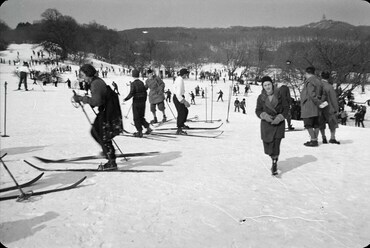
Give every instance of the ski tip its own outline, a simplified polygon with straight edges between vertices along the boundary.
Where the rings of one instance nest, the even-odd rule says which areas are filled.
[[[41,157],[35,156],[33,156],[34,158],[42,162],[47,163],[50,161]]]

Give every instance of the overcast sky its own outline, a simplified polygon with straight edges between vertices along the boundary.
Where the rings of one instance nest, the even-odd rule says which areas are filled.
[[[370,25],[370,4],[361,0],[7,0],[0,8],[0,19],[6,22],[13,29],[20,22],[31,22],[41,19],[41,15],[47,8],[54,8],[64,15],[72,16],[80,24],[85,24],[95,21],[112,29],[120,30],[147,27],[171,27],[175,26],[188,27],[219,27],[242,26],[269,26],[278,27],[299,26],[321,20],[324,14],[327,19],[346,22],[355,25]]]

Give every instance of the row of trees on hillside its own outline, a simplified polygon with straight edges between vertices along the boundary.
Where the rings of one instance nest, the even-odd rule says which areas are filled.
[[[57,9],[48,9],[41,14],[41,19],[33,24],[27,23],[20,23],[15,30],[10,30],[5,23],[0,22],[0,37],[5,42],[33,42],[43,44],[45,50],[61,59],[72,58],[78,63],[83,63],[88,53],[92,53],[96,56],[111,63],[121,64],[124,66],[140,68],[164,66],[169,69],[182,66],[192,67],[197,74],[201,66],[205,63],[215,62],[224,64],[232,75],[237,68],[244,67],[246,74],[250,67],[258,68],[254,76],[260,76],[270,67],[275,67],[283,69],[283,73],[279,76],[295,84],[301,81],[302,70],[309,66],[313,66],[321,70],[328,70],[332,72],[338,87],[344,83],[351,89],[366,82],[366,74],[370,72],[370,34],[366,32],[354,32],[352,28],[339,33],[335,30],[300,28],[285,28],[281,29],[268,27],[252,28],[235,27],[228,29],[210,29],[160,28],[149,29],[149,33],[143,29],[138,29],[119,32],[108,28],[95,22],[81,25],[77,23],[73,17],[62,15]]]

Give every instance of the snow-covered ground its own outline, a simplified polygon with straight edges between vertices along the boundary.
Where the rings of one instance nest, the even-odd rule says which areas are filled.
[[[235,113],[231,107],[229,123],[225,123],[230,82],[220,82],[214,86],[213,119],[222,119],[224,133],[217,139],[186,137],[169,138],[162,141],[119,136],[114,139],[124,152],[161,151],[157,156],[133,158],[127,162],[119,160],[119,166],[128,169],[151,169],[164,171],[155,173],[96,173],[46,172],[42,179],[33,186],[25,189],[36,191],[65,186],[87,176],[81,186],[73,190],[32,197],[28,202],[0,201],[0,241],[7,247],[175,247],[295,247],[364,247],[370,244],[370,180],[370,156],[369,151],[370,129],[341,125],[336,134],[341,145],[323,144],[316,148],[302,146],[309,139],[306,131],[287,132],[282,144],[278,167],[280,171],[279,177],[272,177],[270,171],[270,157],[264,156],[259,127],[260,120],[254,114],[255,103],[262,86],[252,86],[252,92],[247,97],[247,114]],[[32,157],[62,158],[98,154],[100,149],[90,136],[90,126],[80,108],[74,108],[70,101],[73,92],[62,83],[58,87],[44,86],[45,92],[29,80],[30,91],[16,91],[18,80],[13,73],[15,67],[7,64],[0,64],[1,134],[4,135],[4,81],[8,82],[6,132],[10,137],[1,137],[1,154],[8,153],[4,161],[19,183],[27,181],[41,173],[23,163],[24,158],[42,167],[59,168],[96,168],[101,161],[93,161],[65,164],[43,164]],[[12,60],[20,50],[20,59],[29,58],[32,52],[29,45],[11,45],[12,52],[2,51],[0,57]],[[116,82],[121,92],[121,99],[127,94],[130,77],[108,74],[107,83]],[[190,107],[189,117],[197,116],[201,119],[206,119],[206,101],[197,96],[196,104]],[[189,93],[197,85],[211,92],[210,83],[191,80],[186,81],[186,89]],[[2,165],[0,170],[1,188],[13,185],[12,180]],[[360,102],[369,99],[370,93],[368,88],[365,95],[355,94],[356,101]],[[125,120],[125,128],[133,132],[131,112]],[[216,102],[219,89],[224,91],[224,102]],[[189,126],[214,126],[218,123],[190,123]],[[130,102],[121,105],[123,115],[127,114],[130,106]],[[302,121],[292,121],[296,129],[303,128]],[[208,97],[207,119],[210,119],[211,103]],[[165,79],[166,87],[172,89],[172,79]],[[62,76],[76,80],[73,72]],[[89,115],[92,120],[95,114],[86,106]],[[147,105],[147,120],[153,119]],[[0,194],[4,196],[19,193],[14,191]],[[167,116],[172,117],[171,110],[167,108]],[[175,113],[175,107],[171,102],[170,107]],[[175,126],[174,121],[167,126]],[[364,125],[370,126],[367,120]]]

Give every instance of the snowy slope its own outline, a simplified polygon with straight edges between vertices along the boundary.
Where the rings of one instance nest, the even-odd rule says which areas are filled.
[[[309,139],[306,131],[289,132],[283,141],[278,166],[281,174],[277,178],[270,176],[270,158],[264,155],[259,130],[259,120],[254,113],[256,98],[261,90],[260,86],[252,86],[252,91],[247,98],[247,114],[230,112],[229,123],[225,122],[227,110],[227,101],[230,82],[214,85],[213,119],[222,119],[224,134],[216,139],[184,137],[162,141],[118,136],[114,139],[124,152],[161,151],[158,156],[134,158],[127,162],[119,161],[119,166],[129,169],[152,169],[164,171],[156,173],[93,173],[47,172],[41,180],[31,188],[35,191],[64,186],[74,182],[85,175],[89,178],[77,189],[32,198],[29,202],[0,201],[0,242],[9,247],[326,247],[364,247],[370,243],[370,212],[369,151],[370,129],[341,125],[336,134],[341,145],[322,144],[317,148],[304,147],[303,143]],[[43,164],[32,157],[36,155],[51,158],[59,158],[98,154],[100,149],[89,134],[90,126],[81,109],[72,107],[70,100],[73,92],[64,85],[44,87],[46,91],[35,85],[33,91],[16,91],[18,80],[12,73],[14,66],[1,64],[0,70],[1,108],[1,132],[4,133],[4,82],[8,81],[7,108],[7,138],[1,137],[1,154],[8,153],[4,161],[20,183],[26,181],[41,173],[23,163],[24,159],[45,167],[62,168],[67,167],[96,168],[101,160],[66,164]],[[130,77],[108,74],[107,84],[116,81],[121,91],[121,99],[127,94]],[[198,115],[201,120],[206,118],[205,100],[197,97],[195,106],[190,107],[189,117]],[[185,88],[189,93],[197,85],[212,92],[208,82],[188,80]],[[0,171],[0,188],[14,184],[3,167]],[[30,45],[24,44],[11,47],[21,50],[20,56],[30,56]],[[125,122],[125,128],[133,132],[131,112]],[[224,92],[224,102],[216,102],[217,93],[221,88]],[[130,102],[121,105],[123,115],[127,114],[130,106]],[[1,52],[1,57],[10,59],[14,52]],[[368,89],[365,95],[356,95],[356,100],[370,98]],[[187,123],[194,126],[202,125],[213,126],[218,123]],[[172,89],[172,79],[165,79],[166,87]],[[295,128],[302,128],[302,122],[293,121]],[[148,105],[146,115],[148,122],[152,118]],[[90,118],[94,119],[94,113],[86,106]],[[207,119],[210,119],[210,101],[208,101]],[[74,72],[63,76],[74,78]],[[167,116],[172,117],[171,110],[167,108]],[[15,190],[1,195],[17,194]],[[171,103],[170,108],[175,112],[175,106]]]

